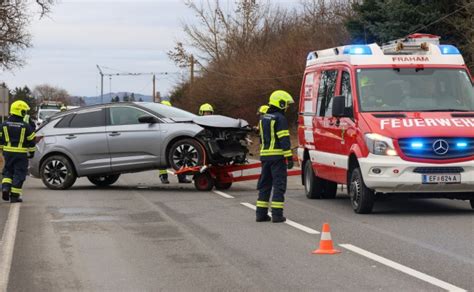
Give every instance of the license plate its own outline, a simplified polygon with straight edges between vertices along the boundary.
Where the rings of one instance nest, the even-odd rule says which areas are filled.
[[[425,184],[460,184],[461,182],[461,174],[423,174],[422,177],[422,183]]]

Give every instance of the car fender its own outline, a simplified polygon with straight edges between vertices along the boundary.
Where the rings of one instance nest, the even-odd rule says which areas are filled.
[[[196,138],[197,135],[205,129],[197,124],[189,123],[174,123],[171,131],[164,133],[164,137],[161,149],[161,165],[167,164],[167,157],[166,153],[168,148],[172,145],[169,144],[178,138]]]

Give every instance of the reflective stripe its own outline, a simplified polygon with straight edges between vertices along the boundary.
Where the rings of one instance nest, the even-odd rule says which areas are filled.
[[[11,178],[3,178],[2,180],[2,184],[12,184],[12,182],[13,182]]]
[[[18,148],[23,148],[23,145],[25,137],[26,128],[22,128],[21,130],[20,137],[18,145]]]
[[[36,151],[36,147],[30,147],[32,148],[28,148],[28,152],[35,152]]]
[[[263,201],[257,201],[256,206],[262,208],[268,208],[269,206],[269,202]]]
[[[22,190],[23,189],[19,188],[12,187],[11,189],[11,193],[12,193],[20,195],[22,194]]]
[[[163,170],[159,170],[159,174],[161,175],[168,174],[167,170],[165,169]]]
[[[274,128],[275,124],[275,120],[272,120],[270,125],[271,131],[271,140],[269,150],[273,150],[275,147],[275,141],[276,143]]]
[[[283,156],[283,150],[279,149],[275,150],[268,150],[262,149],[264,150],[261,150],[260,156]]]
[[[286,150],[288,151],[283,151],[283,155],[286,157],[292,157],[293,155],[291,150]]]
[[[262,150],[264,146],[264,136],[262,122],[260,119],[259,124],[259,130],[261,138],[261,141],[260,150]]]
[[[271,206],[272,208],[277,209],[283,209],[284,207],[284,202],[273,202],[272,200]]]
[[[28,152],[28,148],[22,148],[10,146],[4,146],[3,149],[4,152],[22,153],[26,153]]]
[[[10,146],[10,139],[8,131],[8,127],[6,125],[5,127],[4,125],[3,130],[5,137],[5,142],[7,142],[7,145]]]
[[[32,141],[36,136],[35,132],[32,133],[32,134],[27,137],[28,142],[29,141]]]
[[[290,136],[289,130],[283,130],[278,132],[277,133],[277,137],[280,138],[287,136]]]

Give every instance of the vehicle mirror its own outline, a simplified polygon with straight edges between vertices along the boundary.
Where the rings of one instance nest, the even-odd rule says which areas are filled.
[[[344,117],[346,116],[345,105],[345,96],[334,96],[332,102],[332,116],[338,118]]]
[[[155,117],[146,115],[147,116],[142,116],[138,119],[140,123],[148,123],[150,124],[157,123],[157,119]]]

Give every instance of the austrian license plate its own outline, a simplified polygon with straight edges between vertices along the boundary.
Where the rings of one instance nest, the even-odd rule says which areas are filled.
[[[422,183],[425,184],[460,184],[461,182],[461,174],[423,174],[422,177]]]

